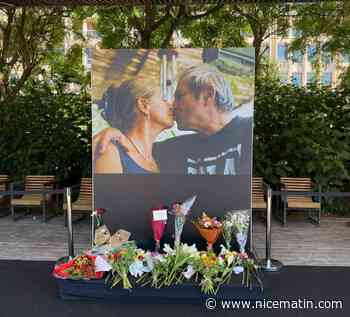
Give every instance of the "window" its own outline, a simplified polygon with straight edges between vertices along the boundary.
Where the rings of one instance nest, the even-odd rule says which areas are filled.
[[[322,85],[326,86],[330,86],[332,83],[332,73],[330,72],[324,72],[322,78]]]
[[[295,63],[302,63],[303,59],[303,55],[301,50],[294,50],[292,53],[292,62]]]
[[[293,28],[290,29],[290,36],[294,38],[298,38],[301,37],[302,33],[301,31],[293,27]]]
[[[298,87],[301,87],[302,85],[302,74],[299,72],[296,72],[292,73],[292,84]]]
[[[316,76],[315,72],[308,72],[307,75],[307,83],[315,83],[316,81]]]
[[[86,35],[87,39],[99,39],[101,38],[100,33],[95,30],[91,29],[89,29],[86,31]]]
[[[316,45],[308,45],[307,50],[307,56],[308,60],[310,63],[314,63],[316,61],[317,57],[316,55],[317,51]]]
[[[288,73],[284,72],[280,72],[279,77],[281,84],[288,84]]]
[[[64,54],[65,54],[65,48],[63,47],[59,47],[61,48],[57,48],[55,49],[57,53]]]
[[[323,52],[322,55],[322,62],[324,65],[328,65],[332,63],[332,56],[331,52]]]
[[[91,69],[92,61],[92,48],[84,48],[84,65],[87,70],[90,70]]]
[[[284,43],[279,43],[278,46],[278,60],[281,62],[286,62],[287,60],[287,45]]]
[[[347,53],[340,53],[340,62],[343,63],[349,63],[350,61],[350,55]]]

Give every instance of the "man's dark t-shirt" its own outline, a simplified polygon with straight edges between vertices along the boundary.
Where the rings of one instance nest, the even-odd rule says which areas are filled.
[[[252,153],[252,122],[251,118],[235,117],[221,130],[213,135],[209,136],[204,136],[197,133],[193,134],[179,136],[162,142],[156,143],[154,147],[154,155],[158,163],[161,173],[197,175],[251,175]]]

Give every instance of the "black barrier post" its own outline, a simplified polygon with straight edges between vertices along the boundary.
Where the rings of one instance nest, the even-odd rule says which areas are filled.
[[[74,246],[73,233],[72,218],[72,214],[71,195],[71,188],[67,186],[66,191],[67,211],[67,217],[68,237],[68,254],[70,258],[73,258],[74,256]]]
[[[91,248],[95,247],[94,246],[94,242],[95,230],[95,220],[94,211],[91,216]]]
[[[270,187],[268,187],[267,190],[267,211],[266,222],[267,220],[266,227],[266,258],[259,261],[259,264],[264,271],[271,272],[275,272],[280,270],[283,266],[281,262],[277,260],[271,259],[271,215],[272,195],[272,191]]]

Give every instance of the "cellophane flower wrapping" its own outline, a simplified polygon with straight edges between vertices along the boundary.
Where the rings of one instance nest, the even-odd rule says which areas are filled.
[[[132,285],[129,279],[130,267],[134,262],[138,254],[138,249],[134,241],[129,241],[125,243],[118,249],[114,249],[107,255],[108,263],[111,265],[112,269],[106,281],[111,281],[111,288],[121,283],[124,289],[131,289]]]
[[[88,255],[79,255],[72,259],[70,259],[66,262],[60,263],[54,266],[53,276],[57,278],[64,279],[71,279],[76,280],[83,279],[87,280],[96,279],[101,279],[103,276],[103,272],[96,272],[96,265],[95,267],[96,256]]]
[[[194,225],[200,234],[207,242],[207,249],[210,250],[213,248],[213,244],[217,241],[222,232],[223,226],[221,222],[215,217],[209,217],[204,211],[201,216],[195,221],[194,220]]]
[[[197,196],[192,196],[181,203],[177,203],[173,204],[172,211],[172,213],[175,217],[174,221],[175,239],[175,247],[177,247],[180,245],[182,232],[183,232],[183,228],[186,222],[186,219],[191,209],[191,208],[196,200]]]
[[[167,207],[161,206],[160,207],[151,209],[151,223],[153,235],[153,238],[156,243],[156,250],[158,250],[160,246],[160,242],[162,238],[163,237],[167,222],[166,220],[155,220],[153,216],[153,212],[157,210],[164,209]]]
[[[249,230],[250,220],[249,210],[238,210],[236,211],[232,211],[227,214],[227,217],[232,224],[232,229],[235,236],[237,242],[240,248],[240,252],[243,253],[245,252],[245,247],[247,242]]]

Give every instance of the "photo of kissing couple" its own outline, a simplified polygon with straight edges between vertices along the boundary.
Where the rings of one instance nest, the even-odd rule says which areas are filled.
[[[117,50],[108,72],[114,67],[117,74],[119,70],[121,80],[107,86],[107,81],[103,84],[103,77],[100,73],[100,87],[106,87],[99,98],[95,98],[95,115],[93,110],[93,166],[95,174],[154,174],[211,175],[251,175],[252,157],[252,127],[254,84],[254,61],[250,49],[233,50],[203,49],[179,49],[175,50],[145,50],[146,55],[141,57],[133,50],[124,50],[118,54],[125,56],[122,61],[115,62],[119,50]],[[94,130],[94,121],[104,124]],[[227,72],[221,70],[229,68]]]

